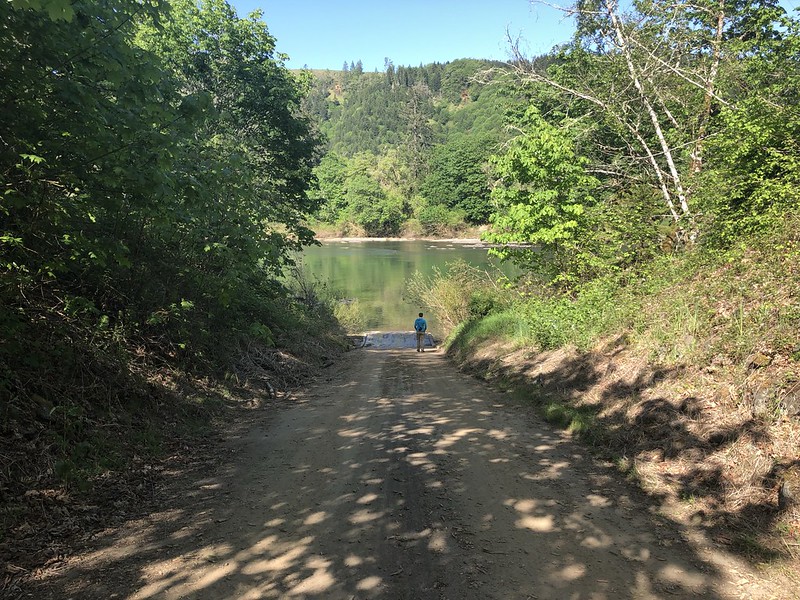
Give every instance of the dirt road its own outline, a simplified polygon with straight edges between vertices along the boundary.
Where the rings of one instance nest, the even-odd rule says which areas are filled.
[[[360,350],[349,354],[333,381],[318,385],[282,411],[267,411],[222,445],[220,467],[195,478],[173,480],[171,502],[158,514],[98,540],[94,550],[71,562],[62,574],[44,583],[39,598],[236,600],[286,598],[363,599],[524,599],[779,598],[777,594],[765,594],[742,563],[704,547],[694,534],[660,518],[611,468],[594,462],[581,447],[481,383],[456,372],[443,355],[402,350]]]

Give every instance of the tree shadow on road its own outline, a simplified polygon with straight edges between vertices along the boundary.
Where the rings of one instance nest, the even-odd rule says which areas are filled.
[[[449,369],[443,356],[404,352],[362,351],[363,357],[350,372],[258,425],[243,427],[227,443],[216,448],[214,460],[167,483],[161,512],[98,539],[93,549],[58,576],[45,580],[36,592],[40,598],[216,599],[277,598],[386,599],[625,598],[698,597],[723,599],[726,573],[685,540],[686,531],[648,511],[633,489],[571,442],[481,383]]]

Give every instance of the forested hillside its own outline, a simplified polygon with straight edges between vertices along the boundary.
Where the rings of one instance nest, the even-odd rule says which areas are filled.
[[[313,71],[312,86],[304,105],[327,141],[327,150],[316,172],[319,182],[318,197],[323,206],[316,216],[324,224],[344,233],[372,235],[443,235],[486,223],[491,212],[487,174],[488,158],[510,137],[506,126],[509,116],[522,110],[524,91],[507,84],[508,76],[501,63],[470,59],[411,67],[396,67],[387,59],[384,73],[364,73],[357,64],[351,69],[340,71]]]
[[[326,139],[326,152],[316,172],[319,189],[311,194],[322,202],[318,220],[346,232],[370,235],[437,234],[492,222],[487,242],[537,244],[534,253],[516,249],[504,253],[526,265],[537,262],[547,278],[572,283],[587,280],[690,243],[727,247],[742,234],[767,229],[797,202],[796,134],[797,22],[774,0],[727,5],[680,5],[671,12],[648,2],[628,15],[603,2],[582,6],[576,38],[546,56],[528,57],[512,47],[513,59],[506,64],[468,59],[410,67],[395,67],[388,58],[383,73],[366,73],[353,62],[344,71],[313,71],[311,89],[303,105]]]

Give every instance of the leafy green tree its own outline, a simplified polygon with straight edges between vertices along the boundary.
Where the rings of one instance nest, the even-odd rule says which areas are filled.
[[[209,105],[203,94],[178,93],[156,56],[133,45],[135,22],[156,21],[162,16],[153,4],[122,0],[64,5],[58,2],[0,3],[0,106],[0,183],[3,187],[0,220],[0,404],[26,410],[34,393],[53,402],[55,410],[75,401],[110,400],[131,373],[120,340],[138,337],[144,324],[138,318],[156,304],[175,317],[175,330],[162,338],[161,355],[166,357],[182,343],[178,322],[192,307],[163,297],[142,299],[138,293],[142,283],[133,277],[135,254],[146,244],[152,230],[168,230],[176,219],[174,157]],[[162,288],[174,282],[161,281]]]
[[[291,230],[299,239],[308,240],[312,234],[301,226],[303,214],[314,208],[304,193],[317,159],[318,141],[308,120],[300,116],[300,100],[307,89],[307,82],[296,79],[285,67],[275,52],[275,41],[257,11],[247,18],[238,18],[233,8],[224,0],[205,0],[198,5],[192,0],[174,0],[172,4],[175,14],[163,28],[142,35],[142,40],[152,40],[152,47],[173,64],[179,66],[184,85],[192,89],[200,89],[210,94],[218,114],[212,134],[223,135],[236,145],[250,168],[259,174],[253,179],[249,196],[257,201],[263,217],[292,226]],[[276,173],[274,177],[262,176],[270,172]]]
[[[430,121],[432,113],[430,99],[431,93],[426,84],[418,83],[409,89],[408,101],[401,111],[401,116],[406,122],[406,133],[404,146],[413,181],[416,182],[420,180],[425,170],[425,160],[427,152],[433,142],[433,132]]]
[[[0,148],[5,199],[0,214],[4,265],[9,270],[6,290],[10,304],[20,301],[17,292],[49,282],[50,289],[59,289],[64,303],[67,296],[83,297],[81,304],[95,310],[113,293],[110,281],[126,280],[145,223],[163,225],[170,215],[171,204],[159,202],[160,197],[172,195],[175,183],[170,170],[181,140],[208,102],[202,94],[180,94],[168,84],[170,79],[153,55],[132,45],[133,18],[158,20],[159,14],[152,5],[122,1],[80,5],[71,20],[54,20],[38,11],[11,8],[7,2],[0,9],[3,20],[0,66],[3,75],[2,104],[15,110],[2,111],[3,144]]]
[[[292,250],[313,237],[302,221],[316,204],[305,195],[318,144],[309,123],[297,114],[304,87],[274,56],[274,40],[257,16],[240,20],[226,2],[174,2],[168,16],[160,4],[123,0],[71,5],[75,18],[55,21],[39,11],[2,4],[0,67],[4,80],[2,104],[16,109],[2,112],[3,143],[0,147],[4,192],[0,220],[2,263],[7,270],[0,294],[20,328],[45,326],[31,316],[30,290],[46,290],[45,306],[59,306],[67,327],[93,323],[120,338],[135,336],[152,341],[157,353],[179,348],[184,355],[224,358],[239,336],[275,318],[270,304],[283,293],[277,279]]]
[[[404,201],[404,214],[408,212],[406,206],[408,199],[412,196],[415,185],[412,169],[403,147],[390,148],[380,155],[372,159],[370,166],[367,170],[370,174],[382,187],[389,194],[402,197]]]
[[[738,61],[723,72],[726,95],[736,100],[720,107],[714,125],[716,134],[708,140],[706,168],[699,180],[698,198],[706,215],[709,241],[715,245],[728,246],[736,243],[740,236],[773,228],[792,210],[800,204],[800,110],[796,100],[800,91],[800,22],[782,15],[781,9],[774,8],[772,12],[765,10],[750,12],[750,18],[771,26],[754,31],[751,26],[729,47],[738,57]]]
[[[591,225],[587,210],[598,202],[594,196],[599,181],[585,173],[586,160],[575,153],[573,142],[564,131],[547,123],[535,107],[530,107],[521,124],[522,133],[512,140],[504,153],[493,158],[497,182],[490,195],[498,207],[491,218],[492,227],[483,237],[488,242],[502,245],[493,252],[504,259],[511,259],[519,266],[537,273],[556,285],[570,286],[592,276],[599,266],[589,233]]]
[[[347,179],[345,198],[347,202],[349,218],[355,223],[363,227],[368,235],[377,236],[391,235],[397,233],[403,216],[402,207],[402,202],[395,196],[388,195],[375,180],[364,174],[358,174]]]
[[[451,139],[446,143],[435,147],[430,154],[429,173],[421,188],[421,192],[431,204],[442,204],[449,208],[461,210],[469,223],[478,224],[486,223],[492,211],[490,202],[487,172],[488,159],[493,145],[490,139],[463,135]]]
[[[172,5],[174,13],[165,27],[140,30],[139,44],[152,50],[175,68],[176,83],[185,89],[198,90],[210,96],[215,113],[198,128],[198,135],[183,146],[181,170],[194,175],[181,179],[180,197],[188,214],[177,253],[193,267],[182,277],[188,287],[170,290],[191,298],[197,307],[218,318],[211,322],[220,324],[229,313],[245,319],[248,312],[259,310],[258,289],[275,282],[290,259],[290,251],[313,239],[313,234],[304,224],[306,215],[316,209],[316,201],[305,192],[316,160],[317,141],[309,122],[298,115],[304,84],[293,77],[275,56],[274,42],[258,13],[242,20],[225,0],[210,0],[197,4],[191,0],[176,0]],[[252,319],[266,319],[253,313]]]
[[[775,18],[783,12],[774,0],[731,2],[712,1],[664,3],[648,1],[635,2],[627,13],[613,0],[583,0],[576,5],[578,29],[573,43],[561,48],[545,72],[518,53],[513,64],[525,81],[545,84],[565,97],[563,104],[572,116],[584,115],[585,139],[594,144],[591,156],[597,171],[609,175],[607,181],[621,189],[645,180],[660,192],[663,211],[672,222],[672,230],[687,240],[696,239],[698,220],[692,205],[693,179],[703,168],[705,143],[710,137],[713,113],[735,102],[723,82],[740,57],[736,49],[741,40],[773,38],[777,33]]]
[[[325,222],[334,223],[341,217],[347,205],[345,194],[348,164],[345,158],[331,151],[323,157],[315,171],[318,183],[319,203],[318,217]]]

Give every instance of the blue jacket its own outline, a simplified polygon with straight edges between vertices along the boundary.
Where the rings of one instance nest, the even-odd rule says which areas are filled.
[[[420,317],[416,319],[414,323],[414,327],[417,332],[425,332],[427,329],[427,323],[425,319]]]

